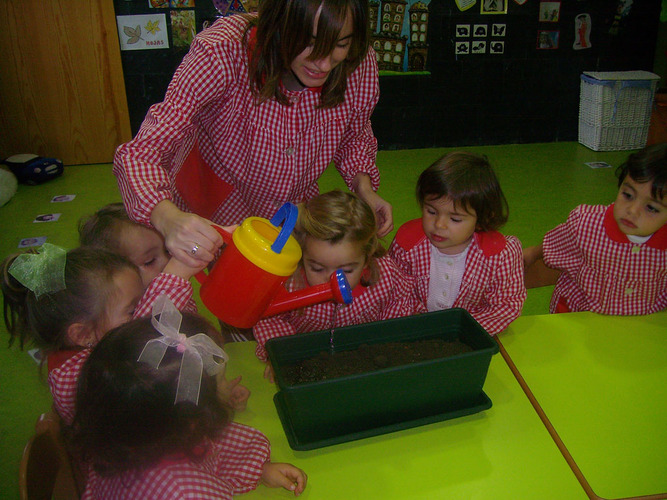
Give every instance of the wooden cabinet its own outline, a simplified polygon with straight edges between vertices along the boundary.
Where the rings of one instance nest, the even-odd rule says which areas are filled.
[[[131,138],[131,134],[114,9],[112,0],[1,0],[0,5],[0,83],[0,158],[19,153],[30,153],[59,158],[67,165],[111,162],[116,147]]]

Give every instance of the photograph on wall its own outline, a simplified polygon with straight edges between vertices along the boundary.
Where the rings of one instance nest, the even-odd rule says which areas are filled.
[[[560,11],[561,1],[541,1],[539,11],[539,22],[558,22],[560,17]]]
[[[196,33],[195,20],[195,10],[184,10],[182,11],[171,11],[171,24],[172,38],[174,47],[189,47],[193,40]]]
[[[117,16],[118,33],[121,51],[163,49],[169,48],[169,44],[166,23],[166,18],[165,14],[149,14],[147,15],[139,15]]]
[[[483,14],[507,14],[507,4],[508,0],[481,0],[480,13]]]
[[[537,49],[547,50],[552,49],[557,49],[559,45],[559,37],[560,31],[555,31],[539,30],[538,33]]]

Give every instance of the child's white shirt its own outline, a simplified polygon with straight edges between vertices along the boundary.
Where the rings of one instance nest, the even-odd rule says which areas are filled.
[[[647,236],[630,235],[626,235],[629,240],[633,243],[638,244],[642,244],[649,240],[653,235],[653,233]]]
[[[460,253],[453,255],[442,254],[435,246],[431,245],[431,259],[427,306],[428,312],[433,311],[451,308],[459,293],[463,275],[465,271],[466,263],[466,257],[470,246]]]

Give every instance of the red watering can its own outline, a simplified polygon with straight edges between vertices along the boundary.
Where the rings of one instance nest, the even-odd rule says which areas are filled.
[[[202,301],[209,311],[224,322],[239,328],[249,328],[255,325],[261,318],[330,300],[347,304],[352,302],[351,290],[344,273],[339,269],[333,274],[329,282],[289,293],[283,285],[296,269],[302,255],[301,247],[291,234],[295,226],[299,210],[293,203],[285,203],[271,220],[257,217],[249,217],[231,234],[221,228],[213,226],[222,236],[226,244],[220,257],[207,276],[202,270],[195,278],[201,283],[200,294]]]

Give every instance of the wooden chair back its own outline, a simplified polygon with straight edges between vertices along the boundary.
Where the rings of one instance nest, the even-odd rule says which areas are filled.
[[[19,473],[19,487],[21,500],[66,500],[79,499],[83,491],[82,475],[74,464],[65,444],[61,432],[60,418],[54,411],[40,415],[35,427],[35,433],[28,442],[23,453]]]

